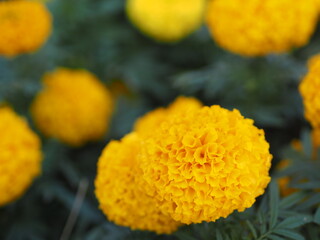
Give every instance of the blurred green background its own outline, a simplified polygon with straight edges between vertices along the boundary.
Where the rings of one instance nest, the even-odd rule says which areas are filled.
[[[309,57],[320,52],[320,30],[319,28],[307,46],[282,55],[274,55],[258,58],[246,58],[229,53],[219,48],[210,37],[207,28],[203,26],[193,34],[176,44],[167,44],[159,43],[141,34],[128,20],[124,11],[125,0],[54,0],[47,2],[54,19],[53,33],[47,43],[38,52],[9,59],[0,57],[0,102],[8,102],[18,113],[27,117],[32,125],[29,113],[29,107],[32,100],[41,87],[41,77],[45,72],[54,70],[58,66],[73,68],[84,68],[96,74],[116,95],[116,106],[109,132],[103,141],[80,148],[71,148],[53,139],[43,139],[43,149],[45,156],[42,174],[23,197],[17,201],[0,209],[0,239],[13,240],[44,240],[59,239],[66,224],[81,180],[89,181],[89,187],[70,239],[100,240],[129,239],[219,239],[218,231],[238,231],[243,233],[230,239],[244,239],[240,236],[249,236],[250,227],[243,228],[241,218],[254,219],[254,208],[248,210],[242,215],[215,223],[197,225],[184,228],[173,236],[157,236],[151,233],[131,231],[127,228],[117,226],[107,221],[98,208],[98,204],[94,196],[93,182],[96,172],[96,163],[101,151],[110,139],[118,139],[130,131],[136,118],[157,107],[167,105],[179,95],[194,96],[207,105],[218,104],[229,109],[238,108],[245,117],[254,119],[257,126],[264,129],[274,157],[273,164],[277,163],[291,140],[300,137],[302,131],[309,128],[308,123],[304,120],[302,102],[297,87],[306,70],[306,62]],[[315,230],[314,236],[319,236],[319,231]],[[267,221],[267,215],[261,218]],[[221,232],[221,239],[226,239]]]

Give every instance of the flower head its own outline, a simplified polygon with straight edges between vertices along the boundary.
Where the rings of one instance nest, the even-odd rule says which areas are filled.
[[[250,206],[255,202],[255,198],[263,193],[270,180],[268,172],[271,164],[272,156],[269,152],[269,146],[264,137],[264,132],[254,126],[252,120],[244,118],[238,110],[229,111],[218,106],[191,109],[187,112],[179,113],[162,121],[157,127],[153,129],[152,134],[143,138],[142,150],[139,156],[144,179],[146,183],[144,187],[148,193],[156,198],[163,212],[170,215],[175,220],[187,224],[205,221],[214,221],[221,217],[226,217],[235,210],[242,211]]]
[[[202,106],[201,102],[194,98],[180,96],[170,105],[166,108],[161,107],[146,114],[142,117],[137,120],[135,124],[134,130],[141,135],[148,135],[153,134],[153,129],[157,128],[161,123],[167,119],[172,117],[177,114],[188,114],[188,112],[201,108]]]
[[[314,129],[320,129],[320,91],[319,93],[320,86],[320,59],[318,55],[317,55],[309,60],[309,71],[300,84],[299,89],[303,99],[305,114],[306,119],[310,122]]]
[[[42,153],[41,152],[41,144],[38,137],[29,127],[24,119],[15,114],[11,108],[7,107],[0,107],[0,132],[1,134],[0,143],[0,206],[1,206],[13,201],[22,195],[31,184],[34,178],[40,174],[41,168]]]
[[[144,33],[160,41],[167,42],[172,42],[180,40],[194,31],[202,24],[204,11],[206,4],[206,0],[131,0],[127,0],[127,7],[126,5],[127,14],[131,21],[135,25]]]
[[[303,46],[308,43],[311,36],[315,29],[317,23],[319,10],[318,5],[318,0],[296,0],[293,5],[291,0],[248,0],[244,1],[240,0],[211,0],[208,7],[206,20],[211,33],[215,40],[221,47],[238,54],[249,56],[259,56],[274,53],[280,53],[288,51],[293,48]]]
[[[141,188],[144,184],[138,162],[137,156],[140,150],[140,139],[135,133],[131,133],[123,138],[121,141],[112,141],[107,145],[99,159],[97,176],[95,182],[96,194],[102,210],[110,220],[120,225],[129,227],[135,229],[154,231],[158,233],[170,233],[176,230],[180,224],[176,222],[169,217],[161,213],[157,206],[155,199],[147,195]]]
[[[104,85],[92,74],[85,70],[72,70],[60,68],[53,72],[45,75],[43,80],[44,88],[36,97],[32,105],[31,110],[33,118],[38,128],[47,136],[57,138],[66,143],[75,146],[79,146],[84,144],[89,141],[98,140],[103,137],[107,130],[113,107],[110,93]]]
[[[8,56],[10,57],[22,53],[33,52],[43,45],[51,32],[52,19],[50,14],[44,4],[38,1],[20,0],[15,1],[0,1],[0,27],[1,31],[0,38],[0,55]]]

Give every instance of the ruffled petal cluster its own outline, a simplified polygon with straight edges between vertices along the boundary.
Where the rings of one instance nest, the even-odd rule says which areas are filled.
[[[12,109],[8,107],[0,107],[0,131],[1,135],[0,140],[0,207],[15,200],[23,194],[31,184],[34,178],[40,174],[41,170],[41,159],[42,161],[41,144],[39,138],[29,127],[25,120],[14,113]]]
[[[132,23],[144,33],[157,40],[165,42],[175,42],[187,36],[197,29],[203,23],[203,16],[206,4],[206,0],[131,0],[127,0],[127,4],[126,8],[127,14]]]
[[[53,72],[46,74],[43,80],[44,88],[36,97],[31,107],[31,112],[37,127],[48,137],[54,137],[72,146],[80,146],[89,141],[99,140],[103,137],[107,130],[113,107],[111,95],[106,87],[92,74],[85,70],[72,70],[63,68],[59,68]]]
[[[17,0],[15,1],[1,1],[0,4],[0,55],[11,57],[16,55],[35,51],[44,44],[51,32],[52,24],[52,19],[50,14],[44,4],[38,1],[24,0]]]
[[[121,143],[113,142],[109,144],[99,160],[96,187],[100,186],[101,190],[97,191],[97,195],[103,210],[110,219],[115,218],[109,211],[121,218],[126,211],[119,211],[115,209],[126,209],[122,205],[124,201],[126,205],[134,203],[136,208],[145,210],[140,196],[152,197],[154,206],[163,214],[182,224],[199,223],[203,221],[214,221],[221,217],[226,217],[235,210],[242,211],[250,206],[255,202],[255,198],[263,193],[270,180],[269,172],[272,156],[269,152],[269,146],[264,137],[264,132],[254,126],[252,120],[244,118],[237,110],[229,111],[218,106],[204,107],[196,99],[181,97],[167,108],[157,109],[145,115],[136,122],[134,132],[129,136],[137,139],[136,147],[134,151],[124,143],[130,140],[124,138]],[[138,196],[133,195],[129,202],[125,196],[123,201],[111,199],[110,195],[117,196],[131,192],[131,188],[140,190]],[[117,160],[130,154],[130,162],[136,161],[137,171],[132,165],[125,167],[117,164]],[[126,168],[130,169],[135,176],[134,180],[124,181],[123,176],[127,177],[132,175],[120,172],[127,172]],[[141,229],[134,224],[126,222],[127,217],[117,222],[119,224]],[[110,186],[114,189],[119,189],[120,193],[110,193]],[[130,219],[138,215],[135,211],[131,211]],[[108,172],[115,175],[111,181]],[[108,208],[102,205],[110,200]],[[102,165],[102,161],[108,162],[110,165]],[[141,214],[136,219],[142,222]],[[113,146],[114,150],[108,150]],[[130,181],[134,185],[130,187]],[[103,174],[101,169],[105,169]]]
[[[286,52],[295,47],[300,47],[306,45],[315,29],[317,23],[319,10],[319,0],[295,0],[293,5],[292,0],[245,0],[211,0],[208,5],[206,20],[210,31],[217,44],[230,51],[241,55],[252,56],[258,56],[276,53]]]
[[[214,221],[221,217],[226,217],[235,210],[242,211],[251,206],[255,202],[255,198],[263,193],[270,180],[269,172],[272,156],[269,152],[269,146],[264,137],[264,132],[253,125],[253,121],[245,118],[236,110],[230,111],[217,106],[212,106],[191,110],[166,119],[153,130],[152,135],[144,137],[140,156],[143,176],[146,183],[145,188],[148,193],[158,199],[158,203],[163,212],[170,215],[175,220],[187,224],[205,221]]]
[[[178,114],[183,114],[187,115],[189,111],[193,111],[199,109],[203,106],[201,102],[194,98],[189,98],[180,96],[170,105],[166,108],[162,107],[152,111],[146,114],[142,117],[137,120],[133,129],[141,135],[153,135],[154,129],[161,125],[162,122],[173,117]]]
[[[121,141],[111,141],[104,149],[98,163],[98,173],[95,181],[96,195],[99,201],[101,210],[105,213],[109,220],[123,226],[127,226],[134,229],[154,231],[160,234],[165,233],[169,234],[176,230],[181,223],[176,222],[170,217],[162,213],[157,206],[156,200],[149,196],[142,190],[143,182],[141,169],[139,167],[138,153],[140,150],[140,139],[135,133],[131,133],[123,138]]]

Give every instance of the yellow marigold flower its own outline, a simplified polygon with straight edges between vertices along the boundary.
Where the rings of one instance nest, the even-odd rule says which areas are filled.
[[[140,150],[140,141],[137,133],[131,133],[123,138],[121,141],[111,141],[103,151],[98,163],[98,173],[95,181],[96,195],[100,203],[100,207],[109,219],[117,224],[135,229],[154,231],[160,234],[165,233],[169,234],[176,230],[180,224],[176,222],[171,218],[161,213],[156,204],[156,200],[146,194],[140,187],[144,184],[138,162],[137,156]]]
[[[241,55],[252,56],[259,56],[274,53],[280,53],[288,51],[293,48],[304,46],[309,40],[315,29],[317,23],[319,10],[318,5],[318,0],[295,0],[293,5],[292,0],[245,0],[211,0],[208,5],[206,21],[213,37],[220,46],[230,51]]]
[[[0,206],[1,206],[13,201],[22,195],[30,185],[35,177],[39,175],[41,170],[41,162],[42,158],[40,141],[38,137],[28,126],[25,120],[14,113],[12,109],[8,107],[0,107],[0,132],[1,134],[0,141]]]
[[[1,31],[0,38],[0,55],[2,55],[10,57],[18,54],[32,52],[36,50],[43,45],[51,32],[52,19],[50,14],[44,4],[37,1],[18,0],[16,1],[0,1],[0,27]]]
[[[175,42],[187,36],[197,29],[203,23],[203,16],[206,4],[206,0],[131,0],[127,0],[127,4],[126,8],[127,14],[132,23],[138,27],[142,32],[160,41],[167,42]]]
[[[153,134],[143,138],[142,150],[140,154],[143,177],[148,185],[143,185],[150,195],[158,199],[162,211],[169,214],[175,220],[186,224],[214,221],[221,217],[226,217],[235,210],[243,211],[254,203],[256,197],[262,194],[270,180],[268,172],[271,165],[272,156],[269,152],[269,146],[264,137],[264,131],[255,127],[252,120],[244,118],[238,110],[229,111],[218,106],[213,106],[190,110],[186,114],[177,114],[173,117],[167,119],[153,129]]]
[[[307,65],[310,70],[312,67],[317,65],[320,61],[320,54],[317,54],[313,56],[308,60]]]
[[[315,129],[320,129],[320,91],[319,93],[320,85],[320,59],[318,55],[317,55],[309,60],[309,71],[300,84],[299,89],[302,96],[305,112],[305,117],[311,124]]]
[[[112,111],[112,102],[110,93],[104,85],[91,73],[85,70],[71,70],[63,68],[59,68],[53,72],[46,74],[43,80],[44,88],[36,97],[31,107],[31,112],[34,120],[38,128],[48,137],[55,137],[68,144],[75,146],[79,146],[84,144],[89,141],[99,140],[103,137],[107,130]]]
[[[180,96],[167,108],[162,107],[152,111],[146,114],[142,117],[136,121],[134,129],[137,132],[141,135],[153,135],[153,129],[157,128],[164,120],[171,117],[175,114],[181,114],[183,113],[188,114],[189,111],[192,111],[201,108],[202,106],[201,102],[194,98],[191,98]]]

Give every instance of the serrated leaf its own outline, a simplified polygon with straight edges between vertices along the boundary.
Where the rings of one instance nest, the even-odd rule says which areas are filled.
[[[217,228],[216,233],[216,240],[223,240],[223,238],[221,233]]]
[[[291,187],[300,189],[313,190],[318,189],[320,185],[320,181],[309,181],[311,182],[302,183],[294,184],[290,185]]]
[[[302,215],[300,216],[293,216],[288,218],[284,220],[280,223],[277,225],[277,229],[285,228],[290,229],[292,229],[303,225],[312,221],[313,220],[311,216],[306,215]]]
[[[308,130],[304,130],[302,133],[302,138],[303,152],[309,157],[307,158],[311,158],[312,154],[312,148],[313,150],[311,137],[310,135],[310,131]]]
[[[300,191],[295,193],[294,193],[284,198],[280,201],[279,208],[282,209],[288,209],[292,206],[301,201],[307,196],[307,193]]]
[[[285,229],[277,229],[273,231],[273,233],[283,236],[287,238],[289,238],[295,240],[304,240],[305,238],[301,235],[291,230]]]
[[[306,230],[308,238],[308,240],[319,240],[319,233],[320,235],[319,227],[316,227],[315,229],[314,225],[309,224],[309,225],[306,226]]]
[[[268,239],[275,240],[285,240],[285,238],[275,235],[271,234],[273,235],[269,235],[268,238]]]
[[[316,193],[314,194],[310,197],[310,198],[305,201],[304,201],[296,207],[296,209],[303,210],[304,210],[320,203],[320,193]]]
[[[279,213],[279,217],[280,215],[282,219],[284,219],[290,217],[295,216],[297,215],[297,211],[293,210],[280,210]]]
[[[254,238],[257,238],[257,233],[254,227],[250,221],[248,220],[246,220],[246,223],[250,230]]]
[[[260,228],[260,233],[261,235],[265,234],[267,230],[267,226],[265,225],[267,225],[266,221],[263,220],[265,220],[265,216],[263,215],[261,211],[258,212],[258,217]]]
[[[299,162],[301,158],[298,154],[294,153],[294,158],[293,155],[285,154],[284,155],[291,160],[293,160],[295,163],[277,173],[277,177],[289,176],[297,173],[301,173],[301,172],[306,170],[309,167],[304,163],[299,163],[298,160]]]
[[[319,206],[314,216],[314,222],[318,224],[320,224],[320,208]]]
[[[175,236],[180,240],[197,240],[197,239],[184,232],[178,232],[174,233],[174,235]]]
[[[270,211],[269,228],[271,229],[276,225],[278,217],[279,209],[279,191],[277,183],[275,181],[271,181],[271,182],[269,186],[269,192],[270,198],[269,203]]]

